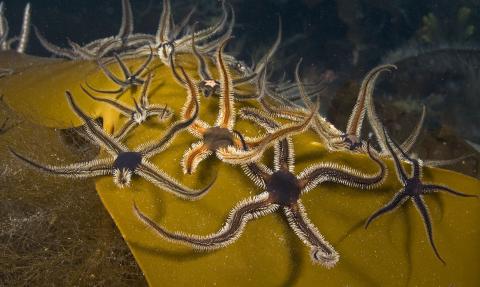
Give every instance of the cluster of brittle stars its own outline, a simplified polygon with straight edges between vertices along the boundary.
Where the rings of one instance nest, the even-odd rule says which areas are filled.
[[[111,175],[115,184],[121,188],[132,185],[132,176],[138,176],[183,199],[197,200],[209,191],[215,181],[198,190],[187,187],[154,165],[150,159],[168,148],[179,133],[187,131],[199,139],[186,150],[181,163],[185,174],[193,174],[204,159],[214,154],[223,162],[241,166],[245,173],[263,192],[240,202],[232,209],[223,226],[216,232],[204,236],[169,231],[151,219],[134,203],[134,211],[138,218],[163,238],[199,249],[216,249],[225,247],[239,238],[250,220],[282,210],[289,226],[311,250],[312,261],[333,268],[340,256],[307,216],[301,197],[319,185],[328,182],[360,189],[371,189],[380,186],[385,180],[388,168],[382,159],[390,158],[394,161],[395,171],[402,186],[390,202],[374,213],[367,221],[365,227],[383,214],[394,210],[411,198],[422,217],[430,244],[437,258],[444,263],[434,242],[431,219],[423,197],[429,193],[440,191],[463,197],[475,197],[438,184],[422,182],[422,165],[442,165],[453,161],[423,161],[411,157],[408,153],[417,139],[425,117],[425,107],[419,122],[405,142],[400,145],[390,138],[375,111],[372,96],[375,83],[381,72],[397,68],[392,65],[379,66],[366,75],[344,134],[338,130],[318,113],[318,102],[313,102],[300,78],[298,64],[295,72],[296,86],[305,106],[300,106],[278,96],[267,79],[267,64],[281,42],[281,21],[276,42],[253,70],[233,78],[232,62],[223,52],[231,36],[235,15],[232,7],[221,1],[223,14],[219,21],[211,27],[196,32],[196,23],[189,34],[179,38],[180,33],[188,23],[191,12],[178,27],[172,23],[170,1],[164,1],[159,27],[156,36],[133,33],[133,18],[129,0],[122,0],[123,18],[118,35],[97,40],[83,46],[70,41],[71,49],[60,48],[50,43],[36,30],[37,36],[45,47],[54,54],[72,59],[95,59],[106,77],[119,87],[114,90],[105,90],[94,87],[87,82],[80,87],[91,100],[104,103],[120,112],[126,119],[122,129],[110,135],[79,106],[70,92],[66,91],[65,96],[73,112],[81,119],[90,140],[103,148],[109,156],[89,161],[63,166],[41,164],[13,150],[12,154],[30,165],[48,173],[65,177],[82,178]],[[138,126],[155,117],[160,120],[170,118],[175,112],[165,105],[151,104],[149,88],[154,74],[149,67],[155,55],[166,65],[170,67],[172,75],[185,91],[186,99],[178,120],[158,139],[131,149],[122,142]],[[369,174],[332,162],[322,162],[312,165],[296,175],[294,171],[295,162],[293,137],[312,128],[329,149],[363,153],[378,166],[378,172]],[[191,77],[175,59],[176,53],[191,53],[197,62],[199,81]],[[199,117],[202,101],[218,99],[218,111],[214,125],[209,125]],[[265,133],[256,137],[247,137],[235,129],[237,115],[263,128]],[[361,139],[362,124],[366,115],[371,125],[380,149],[373,149],[371,137],[366,142]],[[139,102],[133,97],[133,108],[117,100],[129,88],[133,93],[138,86],[142,87]],[[144,63],[132,72],[122,57],[147,56]],[[259,162],[265,151],[274,147],[273,170]],[[251,99],[263,108],[244,108],[236,112],[235,101]],[[123,79],[117,76],[106,66],[112,58],[102,61],[110,53],[122,71]],[[255,92],[246,95],[236,88],[244,84],[255,85]],[[0,44],[4,42],[3,7],[1,2]],[[218,78],[214,77],[207,67],[210,60],[216,64]],[[407,175],[402,160],[412,165],[411,176]],[[93,91],[98,94],[115,95],[115,99],[94,95]],[[275,118],[290,120],[288,124],[279,124]],[[31,14],[28,5],[25,14]],[[231,19],[228,23],[229,9]]]

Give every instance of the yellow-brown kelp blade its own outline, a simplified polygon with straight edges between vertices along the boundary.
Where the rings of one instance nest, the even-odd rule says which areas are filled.
[[[224,164],[212,156],[205,161],[193,175],[183,175],[180,163],[183,153],[195,139],[185,131],[173,140],[172,146],[152,159],[159,168],[188,186],[198,188],[205,186],[216,177],[215,185],[203,199],[193,202],[181,200],[135,176],[131,188],[119,190],[110,177],[98,178],[96,185],[98,193],[130,247],[150,284],[154,286],[314,286],[320,284],[326,286],[476,286],[480,280],[480,201],[472,198],[459,198],[442,194],[424,197],[431,210],[436,244],[447,264],[443,265],[435,258],[425,234],[423,223],[413,206],[408,204],[393,213],[381,217],[365,230],[362,225],[372,213],[387,202],[400,187],[391,164],[388,178],[381,188],[367,191],[331,184],[322,184],[301,198],[311,220],[340,254],[340,262],[329,270],[311,263],[308,250],[293,233],[280,213],[252,221],[237,242],[223,249],[211,252],[197,252],[183,246],[165,241],[137,219],[133,212],[133,201],[147,215],[170,230],[202,235],[211,233],[219,229],[230,211],[238,201],[260,192],[238,167]],[[63,97],[65,90],[70,89],[84,110],[97,117],[110,114],[110,107],[86,99],[79,89],[87,74],[90,83],[101,88],[112,88],[100,82],[106,80],[94,63],[60,61],[31,67],[23,72],[1,80],[1,90],[10,106],[29,119],[48,126],[62,127],[81,123],[69,109]],[[346,152],[327,152],[312,131],[293,137],[295,148],[297,173],[311,164],[327,161],[342,163],[366,172],[376,172],[375,165],[368,157]],[[173,80],[168,67],[159,65],[154,71],[151,102],[167,104],[178,115],[186,95],[182,87]],[[426,169],[425,180],[448,185],[461,192],[476,194],[480,193],[480,181],[460,174],[438,169]],[[160,137],[166,127],[150,125],[137,128],[129,138],[127,144],[134,147],[146,141]],[[211,97],[200,101],[200,119],[213,123],[218,107],[218,98]],[[258,128],[250,123],[240,121],[235,128],[247,136],[256,136]],[[236,102],[236,111],[245,106],[258,106],[253,102]],[[192,65],[186,72],[192,74],[197,70]],[[118,125],[112,115],[110,126]],[[271,155],[266,155],[265,163],[270,164]],[[130,96],[126,95],[120,99],[127,101]]]

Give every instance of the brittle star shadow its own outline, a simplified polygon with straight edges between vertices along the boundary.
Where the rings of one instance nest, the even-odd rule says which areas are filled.
[[[398,213],[391,213],[387,220],[385,226],[391,226],[393,223],[393,221],[398,221],[400,216],[401,217],[400,221],[404,222],[402,227],[405,238],[403,245],[403,250],[405,250],[405,257],[407,269],[406,283],[405,286],[410,286],[412,277],[413,269],[412,257],[411,255],[413,251],[412,245],[413,241],[412,224],[412,219],[410,214],[408,208],[401,208]],[[351,235],[356,232],[369,232],[364,230],[365,223],[368,218],[366,218],[356,222],[351,228],[347,230],[343,236],[338,239],[335,243],[336,246],[340,245]],[[392,235],[392,230],[388,230],[388,235],[387,233],[389,243],[393,244],[394,240],[400,238]],[[441,200],[437,199],[438,202],[441,203]],[[439,207],[442,211],[443,214],[443,209]]]

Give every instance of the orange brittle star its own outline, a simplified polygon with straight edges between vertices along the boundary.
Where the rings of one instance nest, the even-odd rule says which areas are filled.
[[[246,138],[247,145],[255,148],[247,153],[242,153],[239,139],[234,136],[233,129],[235,122],[234,100],[233,91],[232,79],[223,58],[223,50],[228,40],[225,40],[219,47],[217,51],[217,67],[220,77],[221,90],[220,88],[219,112],[213,127],[198,118],[188,129],[194,135],[202,140],[193,144],[185,153],[183,157],[182,164],[184,173],[190,174],[194,172],[199,163],[214,152],[222,160],[234,163],[241,163],[245,161],[253,161],[261,157],[263,151],[275,142],[275,141],[290,135],[301,132],[307,128],[313,116],[314,112],[303,122],[298,124],[291,124],[280,127],[274,132],[264,137],[252,138]],[[190,100],[186,102],[182,112],[182,118],[190,118],[193,110],[193,99],[199,100],[200,97],[197,85],[189,78],[182,67],[180,68],[183,74],[184,80],[181,81],[186,87]]]

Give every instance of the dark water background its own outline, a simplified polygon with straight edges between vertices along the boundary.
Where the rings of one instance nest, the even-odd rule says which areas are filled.
[[[341,126],[348,113],[344,112],[343,101],[347,109],[355,99],[355,86],[350,87],[351,81],[359,82],[369,69],[385,61],[392,62],[389,56],[393,53],[401,54],[418,53],[441,47],[475,48],[480,39],[480,2],[476,0],[454,1],[440,1],[316,0],[279,0],[247,1],[231,0],[237,19],[234,33],[236,37],[228,50],[249,64],[252,58],[257,60],[274,40],[277,30],[277,16],[281,16],[283,23],[283,44],[272,64],[278,75],[285,73],[291,77],[295,63],[303,56],[302,75],[309,81],[318,81],[322,73],[329,72],[336,78],[325,97],[322,112]],[[438,128],[445,121],[464,138],[480,143],[480,131],[475,128],[480,122],[478,97],[474,91],[476,87],[472,81],[478,65],[477,52],[466,54],[453,50],[439,56],[421,55],[414,60],[414,64],[398,62],[400,70],[393,76],[403,80],[386,79],[387,87],[377,94],[380,104],[383,96],[411,99],[417,107],[422,103],[432,108],[431,102],[448,105],[467,106],[473,110],[456,109],[457,116],[439,107],[429,111],[428,122]],[[32,5],[32,22],[54,43],[65,47],[67,37],[79,43],[85,43],[98,38],[116,34],[120,25],[121,5],[119,0],[97,1],[33,0]],[[135,19],[135,32],[154,33],[161,13],[162,1],[136,0],[132,2]],[[220,16],[218,1],[196,1],[197,10],[192,20],[208,25]],[[8,19],[13,30],[18,29],[26,0],[6,1]],[[178,23],[193,5],[193,1],[173,1],[174,17]],[[27,53],[48,56],[33,35]],[[342,98],[332,108],[331,101],[336,99],[343,88]],[[462,66],[459,62],[468,63],[468,67]],[[475,71],[464,71],[473,67]],[[337,111],[340,103],[342,112]]]
[[[440,18],[450,18],[450,14],[464,3],[473,10],[478,7],[477,1],[375,1],[282,0],[242,1],[235,0],[229,2],[235,7],[237,22],[234,35],[244,37],[249,44],[243,56],[247,56],[259,46],[263,45],[275,36],[277,28],[277,15],[281,16],[284,23],[284,39],[288,44],[283,53],[289,56],[304,57],[306,62],[332,69],[348,70],[352,64],[352,50],[362,45],[361,49],[368,49],[368,53],[362,56],[361,61],[373,65],[387,52],[401,46],[410,40],[421,26],[423,16],[433,12]],[[29,1],[21,0],[6,1],[8,19],[14,29],[19,25],[24,5],[28,2],[32,3],[33,15],[33,23],[53,41],[58,44],[65,43],[66,36],[81,43],[116,33],[120,23],[121,8],[119,0],[100,1],[38,0]],[[161,11],[162,1],[142,0],[133,0],[132,5],[135,17],[136,31],[154,33]],[[204,23],[209,21],[209,17],[220,16],[216,0],[196,1],[198,10],[193,19]],[[192,7],[193,1],[173,1],[174,15],[177,22]],[[28,51],[32,53],[47,55],[34,40]]]

